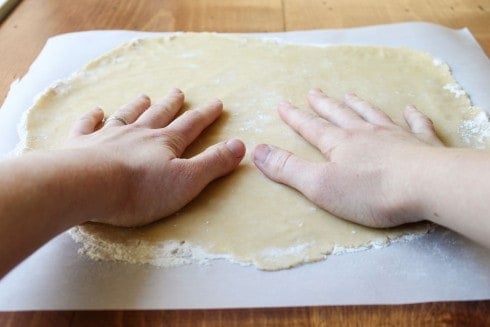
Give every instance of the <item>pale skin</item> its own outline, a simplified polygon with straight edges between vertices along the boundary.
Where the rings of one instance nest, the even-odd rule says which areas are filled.
[[[220,101],[216,100],[176,117],[184,102],[184,94],[175,88],[162,101],[152,104],[147,96],[139,97],[114,113],[125,118],[128,125],[112,119],[101,128],[104,115],[101,109],[91,110],[75,124],[65,148],[48,152],[35,152],[0,162],[0,277],[43,244],[68,228],[89,221],[93,221],[121,226],[135,226],[144,225],[172,214],[187,204],[213,180],[228,174],[236,168],[245,154],[245,145],[239,140],[227,140],[210,147],[202,153],[188,159],[181,158],[185,148],[197,138],[202,131],[219,117],[223,109]],[[431,121],[411,105],[404,112],[408,128],[399,127],[381,111],[354,95],[347,95],[342,102],[335,101],[318,90],[308,92],[308,100],[313,112],[301,110],[286,102],[279,104],[278,113],[283,120],[324,154],[326,161],[319,163],[308,162],[286,151],[267,144],[258,145],[253,152],[253,162],[268,177],[298,190],[318,206],[342,218],[373,227],[387,227],[423,220],[430,220],[454,230],[489,247],[490,224],[484,195],[490,194],[490,155],[484,152],[446,148],[437,137]]]
[[[279,105],[278,111],[281,118],[298,133],[322,152],[326,160],[319,163],[308,162],[289,152],[266,144],[258,145],[254,150],[253,159],[257,167],[270,179],[297,189],[318,206],[342,218],[373,227],[389,227],[424,220],[429,220],[458,232],[490,248],[490,217],[487,198],[490,193],[490,156],[488,152],[445,147],[438,138],[431,120],[411,105],[403,111],[408,128],[400,127],[381,111],[353,94],[346,95],[343,101],[337,101],[327,96],[321,90],[315,89],[308,93],[307,98],[313,112],[298,109],[286,102]]]
[[[239,164],[245,154],[245,146],[240,140],[227,140],[212,146],[194,157],[187,159],[180,158],[186,147],[195,140],[202,131],[219,117],[223,109],[222,104],[218,99],[176,117],[184,102],[184,94],[178,89],[170,91],[163,101],[151,105],[149,97],[140,96],[118,111],[116,115],[124,117],[128,126],[117,120],[111,120],[99,129],[105,114],[99,109],[90,111],[76,123],[64,149],[46,152],[34,152],[12,159],[0,162],[0,252],[0,277],[6,273],[19,262],[56,235],[73,226],[89,221],[94,221],[121,226],[133,226],[144,225],[171,214],[187,204],[213,180],[229,173]]]

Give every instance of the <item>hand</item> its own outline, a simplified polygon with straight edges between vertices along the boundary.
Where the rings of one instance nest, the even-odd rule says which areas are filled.
[[[141,96],[117,111],[112,117],[121,117],[127,124],[120,120],[110,119],[99,129],[103,122],[104,114],[101,109],[96,109],[88,113],[77,122],[65,147],[89,154],[85,157],[94,165],[105,165],[115,168],[111,172],[111,185],[107,185],[107,196],[116,193],[121,199],[116,208],[108,208],[107,213],[94,219],[95,221],[124,226],[134,226],[146,224],[171,214],[183,207],[195,197],[213,180],[229,173],[238,165],[245,153],[245,146],[240,140],[231,140],[220,143],[189,159],[180,158],[184,151],[200,134],[203,130],[215,121],[223,111],[222,104],[218,99],[199,108],[187,111],[175,119],[184,102],[184,95],[179,89],[174,89],[160,102],[151,105],[150,100],[147,96]]]
[[[268,145],[258,145],[253,152],[254,163],[270,179],[297,189],[318,206],[342,218],[373,227],[388,227],[419,220],[416,203],[407,185],[418,176],[403,176],[408,162],[413,162],[424,154],[426,149],[443,146],[442,142],[438,139],[431,120],[411,106],[407,106],[404,115],[409,131],[397,125],[383,112],[352,94],[346,95],[342,104],[326,96],[319,90],[311,90],[307,96],[309,104],[316,114],[297,109],[288,103],[281,103],[278,109],[280,117],[290,126],[309,142],[321,151],[325,158],[325,162],[308,162],[287,151]]]

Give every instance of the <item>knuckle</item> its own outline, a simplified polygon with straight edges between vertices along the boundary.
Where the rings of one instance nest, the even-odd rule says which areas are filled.
[[[432,120],[429,118],[424,116],[420,116],[418,120],[417,127],[417,131],[419,132],[434,131],[434,126]]]
[[[185,123],[188,129],[193,129],[198,127],[204,119],[204,117],[202,113],[196,110],[192,110],[188,111],[185,111],[181,116],[181,118]]]
[[[188,110],[183,113],[183,117],[189,120],[194,120],[196,121],[202,119],[203,117],[202,113],[198,110]]]
[[[151,102],[150,98],[146,95],[142,94],[135,99],[129,104],[126,106],[122,108],[127,109],[132,109],[136,106],[149,106]]]
[[[230,150],[226,148],[227,147],[223,144],[221,144],[218,148],[217,154],[217,158],[219,162],[219,163],[224,165],[230,163],[232,158],[232,154]]]
[[[272,173],[275,179],[282,181],[283,177],[288,169],[292,158],[292,153],[286,152],[280,152],[282,153],[277,153],[274,155],[270,156],[270,162],[269,167],[271,167]]]
[[[305,117],[302,120],[298,121],[295,127],[296,130],[303,132],[309,131],[312,127],[313,126],[317,124],[323,124],[324,120],[320,117],[315,115],[309,115]]]
[[[221,172],[223,167],[224,168],[228,167],[232,161],[231,158],[231,154],[229,150],[225,148],[226,147],[222,144],[218,145],[219,146],[209,148],[205,151],[210,151],[211,155],[207,163],[206,161],[206,166],[212,170],[215,168]]]
[[[186,148],[187,144],[185,140],[182,136],[177,133],[173,133],[168,131],[162,131],[157,135],[160,137],[164,139],[164,143],[173,153],[177,155],[179,154]]]
[[[433,123],[432,119],[428,118],[430,117],[424,116],[424,124],[428,127],[432,129],[434,127],[434,123]]]
[[[132,111],[130,109],[126,109],[124,108],[115,112],[113,115],[114,116],[122,117],[123,119],[128,120],[131,116]]]
[[[171,109],[171,105],[169,103],[165,102],[162,102],[155,104],[150,107],[150,109],[155,109],[157,111],[162,112],[166,112]]]

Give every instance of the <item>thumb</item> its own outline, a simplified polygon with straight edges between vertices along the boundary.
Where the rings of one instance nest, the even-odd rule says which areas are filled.
[[[72,128],[70,132],[70,138],[78,137],[79,136],[89,134],[95,131],[102,122],[104,118],[104,111],[98,107],[86,113],[78,119]]]
[[[238,139],[233,139],[213,145],[201,153],[189,159],[184,160],[191,168],[192,179],[196,188],[202,189],[213,180],[228,174],[235,169],[244,157],[246,150],[244,143]]]
[[[253,160],[256,166],[269,178],[277,182],[287,185],[296,189],[302,193],[308,196],[312,187],[317,181],[315,177],[317,169],[315,169],[314,164],[302,159],[288,151],[268,145],[261,144],[256,146],[253,153]]]

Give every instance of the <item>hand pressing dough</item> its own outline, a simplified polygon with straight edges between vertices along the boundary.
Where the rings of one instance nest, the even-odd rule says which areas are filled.
[[[25,150],[54,148],[62,145],[73,122],[86,111],[99,104],[109,114],[139,94],[145,93],[155,100],[161,98],[173,86],[180,87],[186,94],[187,108],[192,108],[213,98],[223,99],[226,113],[184,154],[190,156],[221,140],[235,137],[244,140],[250,150],[258,143],[271,143],[287,149],[309,160],[318,161],[324,160],[318,151],[291,130],[276,114],[276,105],[284,98],[308,111],[305,96],[310,88],[319,87],[332,96],[340,98],[347,92],[354,92],[383,109],[398,123],[404,125],[402,110],[408,104],[413,104],[432,119],[440,136],[447,145],[487,147],[486,132],[488,121],[482,111],[472,107],[468,98],[451,76],[448,66],[427,54],[408,49],[396,48],[348,46],[306,46],[282,44],[274,41],[206,34],[182,34],[171,37],[137,40],[123,45],[95,60],[69,78],[49,88],[29,111],[25,123]],[[333,251],[363,248],[386,244],[403,236],[427,232],[429,224],[425,223],[390,229],[376,230],[338,219],[312,204],[296,191],[267,179],[255,168],[248,155],[236,172],[209,185],[201,195],[178,213],[146,227],[129,229],[89,223],[71,230],[72,237],[83,245],[80,251],[93,258],[170,266],[217,258],[225,258],[243,264],[254,264],[260,269],[277,270],[323,259]]]

